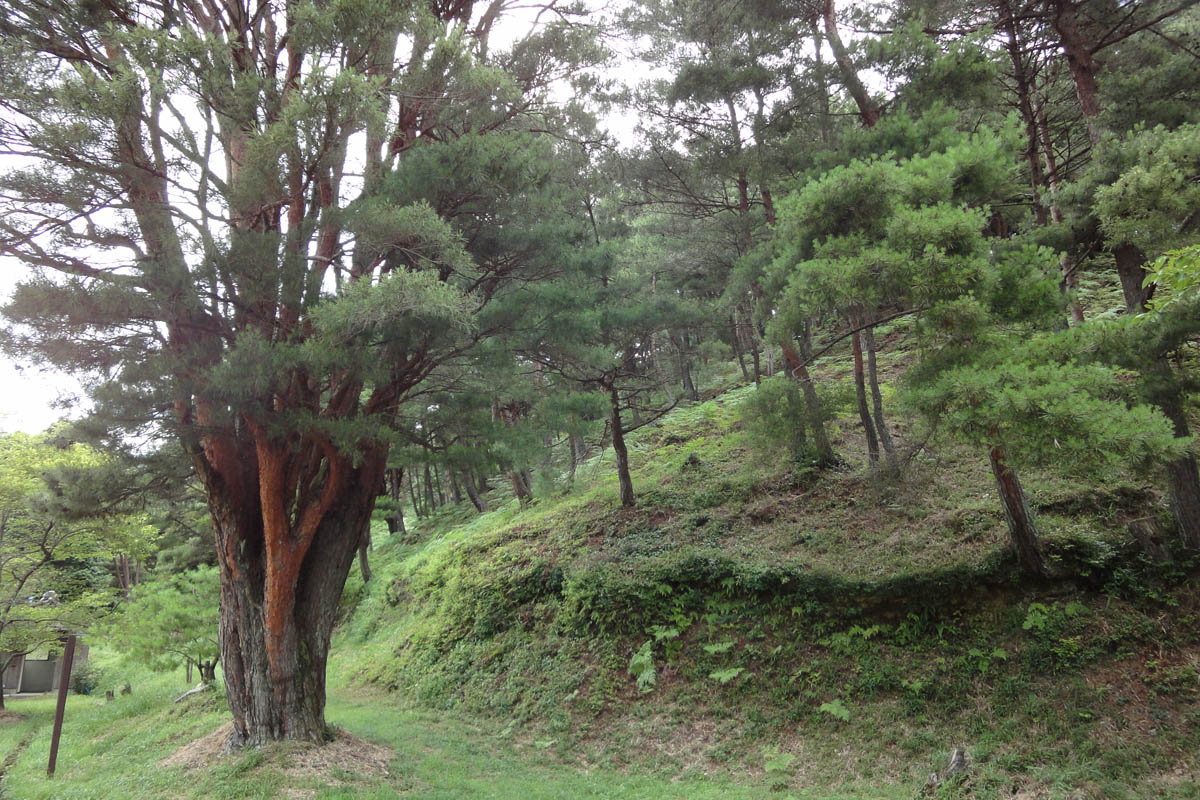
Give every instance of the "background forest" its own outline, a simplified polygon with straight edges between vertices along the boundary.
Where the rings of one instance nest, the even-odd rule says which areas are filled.
[[[74,754],[124,745],[130,760],[79,767],[54,785],[39,776],[47,706],[0,723],[4,787],[13,797],[83,797],[137,772],[148,796],[273,796],[295,777],[269,747],[189,778],[183,767],[140,772],[223,722],[227,748],[334,737],[329,721],[393,749],[390,771],[305,775],[291,788],[317,796],[497,796],[528,790],[529,769],[548,796],[667,797],[676,778],[687,796],[1195,797],[1198,789],[1200,472],[1192,429],[1200,422],[1200,11],[1190,2],[1071,0],[854,3],[759,0],[657,0],[602,9],[567,3],[243,0],[72,3],[11,1],[0,12],[0,255],[23,276],[4,309],[3,347],[13,359],[75,374],[89,393],[88,412],[43,432],[0,437],[0,661],[55,647],[68,630],[102,643],[75,688],[98,693],[139,675],[133,697],[82,706]],[[474,748],[480,734],[498,745],[483,789],[445,765],[425,766],[396,737],[433,736],[447,754]],[[194,680],[217,687],[170,704]],[[970,766],[945,765],[958,747]]]

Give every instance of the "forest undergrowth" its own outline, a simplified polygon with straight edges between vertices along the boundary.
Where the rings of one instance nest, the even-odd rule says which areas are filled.
[[[937,785],[940,795],[983,797],[1186,797],[1196,790],[1197,699],[1200,646],[1194,568],[1185,561],[1156,566],[1138,549],[1126,526],[1163,503],[1153,490],[1121,475],[1101,485],[1030,469],[1025,481],[1054,571],[1042,581],[1019,574],[986,459],[959,444],[922,449],[892,482],[870,481],[864,463],[819,470],[760,454],[741,408],[751,389],[742,386],[676,412],[631,439],[634,478],[642,493],[637,509],[617,510],[609,453],[597,453],[579,472],[574,490],[522,510],[515,501],[483,515],[457,507],[424,522],[403,538],[378,535],[370,586],[352,576],[334,662],[340,682],[386,690],[403,706],[463,712],[495,720],[507,735],[529,738],[579,764],[683,776],[734,774],[804,798],[809,791],[868,797],[898,785],[919,793],[957,747],[965,748],[972,766],[964,783]],[[841,452],[856,452],[848,392],[834,424]],[[884,362],[903,362],[903,349],[892,349]]]

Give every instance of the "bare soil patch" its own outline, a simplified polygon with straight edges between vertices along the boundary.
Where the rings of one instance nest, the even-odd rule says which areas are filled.
[[[212,764],[223,755],[223,747],[232,729],[232,723],[225,723],[213,732],[207,735],[186,744],[171,755],[159,762],[159,766],[170,767],[182,767],[186,769],[196,769]]]

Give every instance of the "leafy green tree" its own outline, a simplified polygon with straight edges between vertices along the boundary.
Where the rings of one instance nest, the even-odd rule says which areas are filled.
[[[129,602],[123,604],[120,613],[106,624],[105,631],[127,656],[142,662],[156,670],[167,671],[185,665],[190,680],[193,667],[197,668],[203,683],[213,683],[220,656],[218,635],[219,613],[219,579],[217,567],[202,566],[186,572],[160,576],[134,588]]]
[[[105,460],[101,454],[80,444],[59,448],[42,437],[13,433],[0,438],[0,654],[0,671],[7,668],[13,659],[86,628],[113,600],[108,584],[111,575],[102,570],[102,584],[74,574],[77,565],[107,562],[116,548],[140,547],[152,533],[141,515],[115,515],[104,519],[78,520],[61,514],[54,492],[44,478],[57,470],[82,470],[101,466]]]
[[[536,304],[549,312],[544,324],[521,349],[530,358],[585,393],[607,397],[608,432],[614,449],[622,506],[631,507],[636,501],[624,435],[665,412],[651,401],[656,379],[638,366],[658,336],[659,342],[667,329],[690,322],[688,311],[676,295],[647,293],[643,277],[631,265],[615,266],[595,277],[579,276],[575,281],[559,281],[544,288]],[[586,404],[592,407],[593,397]]]
[[[915,381],[909,400],[928,414],[937,426],[965,441],[987,448],[1019,563],[1028,573],[1045,574],[1048,570],[1036,529],[1035,517],[1013,468],[1022,464],[1049,464],[1063,472],[1099,479],[1126,465],[1139,469],[1177,459],[1191,443],[1176,436],[1172,425],[1159,411],[1144,403],[1136,403],[1121,372],[1098,364],[1080,365],[1044,362],[1037,357],[1037,343],[1028,348],[988,353],[972,347],[972,355],[958,366],[940,372],[933,380]]]
[[[1184,440],[1192,434],[1187,411],[1188,398],[1197,388],[1196,368],[1180,357],[1191,328],[1186,311],[1193,306],[1192,275],[1194,245],[1200,240],[1200,190],[1196,189],[1200,173],[1200,125],[1186,123],[1172,132],[1161,126],[1134,132],[1119,140],[1107,136],[1098,149],[1110,156],[1120,172],[1113,180],[1096,188],[1093,208],[1101,230],[1109,240],[1137,250],[1142,258],[1161,259],[1156,265],[1142,264],[1122,276],[1129,312],[1141,312],[1153,306],[1153,313],[1141,315],[1142,324],[1131,329],[1124,342],[1129,349],[1117,356],[1116,362],[1143,375],[1148,395],[1172,422],[1177,436]],[[1184,451],[1167,468],[1173,513],[1180,537],[1190,549],[1200,549],[1200,471],[1193,451]],[[1158,276],[1167,281],[1168,301],[1155,304]],[[1112,166],[1097,165],[1092,173],[1117,171]],[[1176,254],[1163,257],[1168,249]]]

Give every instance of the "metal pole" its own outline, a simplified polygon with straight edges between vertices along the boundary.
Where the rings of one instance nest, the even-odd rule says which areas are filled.
[[[76,635],[71,635],[67,639],[64,651],[53,731],[47,773],[48,777],[54,776],[68,690],[76,643]]]

